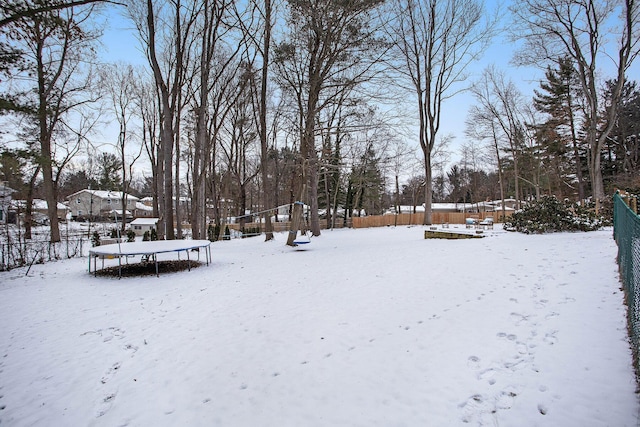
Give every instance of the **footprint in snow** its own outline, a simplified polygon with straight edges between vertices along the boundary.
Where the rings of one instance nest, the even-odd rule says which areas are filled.
[[[106,384],[117,372],[120,369],[121,365],[118,361],[112,365],[102,378],[101,381],[102,384]]]
[[[543,341],[550,345],[553,345],[557,343],[558,342],[558,338],[556,337],[557,331],[553,331],[549,333],[546,333],[544,338]]]
[[[476,356],[473,355],[469,357],[468,360],[467,364],[470,368],[477,369],[480,367],[480,358]]]
[[[116,393],[113,393],[106,395],[102,400],[99,405],[99,407],[96,413],[96,418],[99,418],[106,414],[112,406],[113,402],[114,401],[116,397]]]

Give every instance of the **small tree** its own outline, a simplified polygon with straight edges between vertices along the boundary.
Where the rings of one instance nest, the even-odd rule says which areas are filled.
[[[96,247],[101,245],[99,232],[95,231],[94,231],[91,237],[91,242],[93,247]]]

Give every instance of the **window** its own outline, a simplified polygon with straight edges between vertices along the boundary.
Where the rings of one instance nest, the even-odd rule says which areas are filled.
[[[77,199],[76,203],[79,204],[81,204],[82,203],[80,198],[77,198]]]
[[[140,230],[143,228],[139,225],[135,225],[134,228],[136,230]]]
[[[83,215],[83,214],[82,210],[78,210],[77,212],[77,216],[79,216]]]
[[[111,204],[111,199],[107,199],[106,202],[107,204]]]

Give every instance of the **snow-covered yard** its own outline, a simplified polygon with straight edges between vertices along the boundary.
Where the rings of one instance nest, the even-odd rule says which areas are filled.
[[[449,426],[461,425],[540,426],[637,426],[639,406],[626,327],[625,310],[615,260],[617,250],[610,229],[591,233],[564,233],[536,236],[506,233],[498,226],[482,240],[424,240],[422,227],[408,227],[326,231],[300,251],[284,246],[285,234],[266,244],[259,238],[217,242],[212,245],[213,264],[182,272],[142,278],[107,278],[88,275],[86,257],[33,266],[25,278],[26,268],[0,273],[0,425],[15,426]]]

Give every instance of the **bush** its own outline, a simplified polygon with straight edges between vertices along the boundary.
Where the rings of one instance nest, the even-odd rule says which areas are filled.
[[[207,230],[208,240],[213,242],[218,240],[220,235],[220,230],[221,228],[219,224],[215,224],[211,223],[210,225],[209,223]]]
[[[91,242],[93,247],[95,247],[100,246],[101,242],[100,241],[100,236],[98,232],[96,231],[94,231],[91,237]]]
[[[259,226],[255,227],[252,227],[244,228],[244,226],[241,230],[241,237],[244,238],[249,237],[253,237],[261,234],[261,230]]]
[[[127,242],[134,242],[136,237],[136,233],[131,229],[128,229],[126,233],[127,238]]]
[[[145,241],[149,241],[150,239],[150,232],[148,230],[143,233],[143,237],[142,240]]]
[[[153,241],[157,241],[158,239],[158,237],[157,232],[155,228],[152,228],[150,234],[150,240]]]
[[[591,206],[581,206],[566,200],[562,203],[553,196],[543,196],[539,201],[531,203],[523,209],[513,214],[504,224],[504,228],[510,231],[519,231],[527,234],[532,233],[542,233],[562,231],[591,231],[599,229],[605,224],[604,219],[595,213]]]
[[[231,236],[229,228],[226,224],[225,226],[225,230],[223,238],[223,240],[230,240],[231,238]]]

